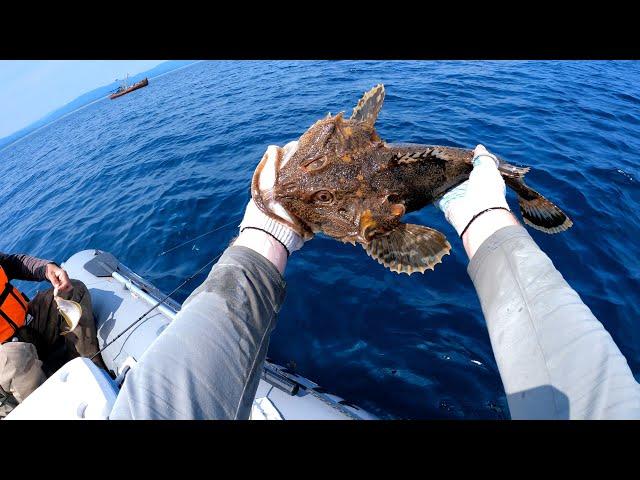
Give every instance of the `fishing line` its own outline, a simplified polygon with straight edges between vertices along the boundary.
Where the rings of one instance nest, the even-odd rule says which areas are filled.
[[[194,278],[206,268],[214,262],[221,256],[223,252],[221,252],[197,271],[189,277],[157,303],[143,314],[136,320],[132,323],[124,330],[113,339],[100,349],[90,358],[91,360],[99,354],[116,341],[129,330],[143,319],[150,313],[159,306],[167,300],[173,294],[189,282]]]
[[[105,345],[94,354],[91,359],[95,358],[99,354],[115,342],[135,325],[141,321],[150,313],[173,295],[178,290],[189,282],[210,265],[218,259],[222,255],[223,251],[207,263],[178,286],[132,323],[112,340]],[[162,252],[157,256],[162,256],[185,245],[210,234],[237,223],[238,219],[231,221],[208,232],[206,232],[194,238],[173,247],[168,250]],[[249,189],[249,198],[251,198],[251,193]]]
[[[210,234],[236,223],[237,219],[227,223],[210,231],[200,235],[190,240],[186,241],[167,250],[162,252],[157,256],[162,256],[172,251],[190,243]]]
[[[210,231],[202,234],[196,237],[186,241],[160,253],[157,257],[162,256],[183,246],[188,244],[217,231],[235,224],[238,220],[233,220],[223,225],[218,227],[217,227]],[[249,186],[248,193],[248,201],[252,199],[251,186]]]

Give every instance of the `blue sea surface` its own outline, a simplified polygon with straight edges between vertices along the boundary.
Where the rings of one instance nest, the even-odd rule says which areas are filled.
[[[569,231],[554,236],[528,230],[616,341],[637,379],[640,374],[640,61],[425,62],[385,61],[224,61],[199,63],[151,80],[149,86],[113,101],[105,99],[73,113],[0,150],[1,251],[29,254],[62,262],[77,251],[90,248],[105,249],[167,293],[222,250],[235,235],[246,204],[252,172],[269,144],[281,145],[300,136],[311,124],[328,113],[350,112],[364,91],[381,82],[386,85],[387,97],[376,127],[385,141],[436,144],[471,148],[480,143],[512,163],[532,166],[526,182],[563,208],[575,223]],[[465,269],[468,262],[459,238],[434,206],[409,215],[407,220],[442,230],[452,245],[452,253],[432,272],[409,276],[389,272],[356,247],[319,236],[291,256],[286,272],[287,294],[269,350],[269,357],[383,418],[509,418],[509,411],[477,296]],[[205,276],[205,272],[173,296],[181,303]],[[225,228],[163,255],[166,250],[229,222]],[[45,284],[19,283],[30,295]],[[511,191],[507,198],[514,211],[519,209]]]

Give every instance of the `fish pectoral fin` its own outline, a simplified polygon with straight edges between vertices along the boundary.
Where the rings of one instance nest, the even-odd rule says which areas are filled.
[[[354,109],[350,118],[350,119],[367,123],[373,126],[377,118],[383,103],[385,95],[384,85],[379,84],[364,94]]]
[[[386,235],[374,238],[368,245],[362,245],[367,254],[392,271],[410,275],[415,272],[423,273],[428,269],[433,270],[436,264],[441,263],[443,256],[449,254],[451,247],[444,234],[434,229],[414,224],[401,224]]]

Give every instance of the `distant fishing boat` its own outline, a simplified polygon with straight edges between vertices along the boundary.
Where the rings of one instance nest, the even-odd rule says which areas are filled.
[[[113,93],[108,97],[112,100],[119,97],[138,89],[142,88],[148,85],[148,80],[146,77],[142,80],[130,86],[128,84],[128,74],[122,85]]]

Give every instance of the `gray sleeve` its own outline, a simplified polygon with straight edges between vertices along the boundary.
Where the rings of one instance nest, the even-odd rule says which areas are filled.
[[[542,252],[522,226],[510,226],[497,231],[482,244],[470,262],[468,272],[476,288],[487,324],[493,350],[505,390],[512,418],[517,419],[543,418],[548,419],[613,419],[640,418],[640,389],[625,359],[609,334],[556,269],[548,256]]]
[[[30,256],[23,254],[7,254],[0,252],[0,266],[2,266],[9,279],[33,281],[46,281],[46,265],[53,262]]]
[[[254,399],[272,331],[285,294],[285,282],[275,266],[263,256],[245,247],[229,247],[212,269],[206,280],[187,299],[177,317],[154,342],[128,374],[110,416],[111,419],[248,419]]]

